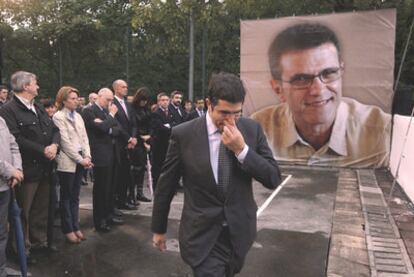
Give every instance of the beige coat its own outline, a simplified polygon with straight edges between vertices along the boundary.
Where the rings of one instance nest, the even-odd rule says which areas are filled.
[[[75,112],[75,121],[72,120],[69,115],[70,111],[64,107],[63,109],[59,111],[53,116],[53,120],[56,126],[59,128],[61,137],[60,151],[57,160],[57,171],[70,172],[74,173],[76,170],[76,166],[82,159],[91,157],[88,137],[86,131],[83,119],[79,113]]]

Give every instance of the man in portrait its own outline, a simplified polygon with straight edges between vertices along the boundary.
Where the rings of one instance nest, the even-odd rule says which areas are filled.
[[[269,64],[272,76],[271,86],[281,102],[277,105],[268,107],[253,114],[252,117],[262,125],[273,153],[280,162],[308,165],[349,167],[380,167],[387,166],[389,161],[389,148],[391,116],[375,106],[364,105],[353,99],[342,97],[342,77],[346,67],[341,55],[341,45],[336,35],[329,27],[316,23],[305,23],[291,26],[279,33],[271,43],[268,54]]]

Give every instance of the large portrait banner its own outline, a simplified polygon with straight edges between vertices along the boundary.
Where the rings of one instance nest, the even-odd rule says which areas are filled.
[[[247,91],[244,114],[256,120],[262,125],[275,157],[282,163],[336,167],[383,167],[389,165],[390,133],[394,61],[395,27],[396,15],[395,10],[385,10],[314,16],[292,17],[267,20],[241,21],[241,76]]]

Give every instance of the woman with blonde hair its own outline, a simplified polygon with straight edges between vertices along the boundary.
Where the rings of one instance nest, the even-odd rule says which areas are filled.
[[[53,117],[53,121],[60,131],[61,137],[60,153],[57,158],[57,168],[60,184],[60,194],[61,228],[66,237],[67,241],[73,243],[78,243],[85,238],[79,228],[79,198],[82,176],[85,169],[92,167],[91,157],[89,143],[83,119],[79,113],[77,113],[79,93],[77,89],[68,86],[64,86],[58,90],[56,98],[56,104],[58,111]]]

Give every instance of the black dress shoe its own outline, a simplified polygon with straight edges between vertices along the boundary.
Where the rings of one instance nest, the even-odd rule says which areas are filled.
[[[121,217],[123,215],[122,211],[118,210],[120,209],[114,208],[113,212],[112,212],[114,216]]]
[[[122,210],[137,210],[137,207],[128,203],[126,203],[124,204],[119,206],[118,208]]]
[[[124,224],[124,220],[121,219],[116,217],[112,217],[114,218],[109,218],[111,219],[107,220],[107,224],[112,225],[122,225]]]
[[[143,195],[144,194],[138,194],[137,196],[137,200],[143,202],[151,202],[151,200]]]
[[[96,231],[102,233],[106,233],[110,231],[111,230],[110,226],[109,226],[105,223],[106,224],[102,224],[96,227],[95,226]]]

